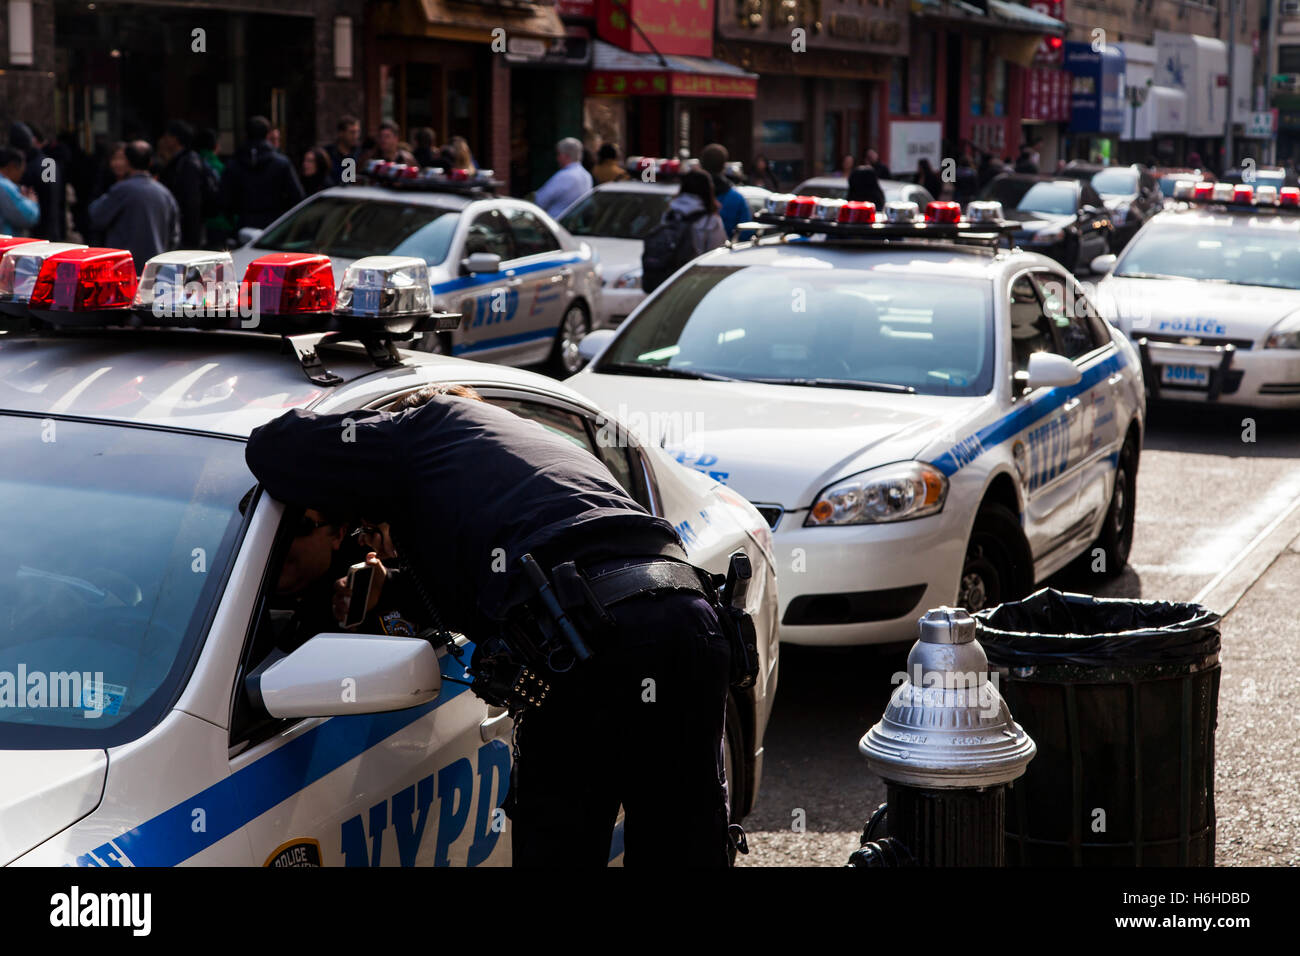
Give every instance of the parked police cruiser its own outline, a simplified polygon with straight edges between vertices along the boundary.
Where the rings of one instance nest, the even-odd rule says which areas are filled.
[[[652,432],[646,437],[753,501],[773,527],[780,585],[781,638],[799,644],[846,644],[896,641],[912,637],[917,611],[947,603],[976,610],[1025,594],[1037,583],[1085,552],[1098,572],[1118,575],[1127,560],[1133,532],[1134,491],[1146,409],[1136,348],[1095,311],[1069,271],[1044,255],[996,248],[1011,229],[997,203],[973,203],[966,222],[955,203],[930,203],[924,222],[915,203],[887,203],[880,222],[873,204],[777,195],[760,218],[782,234],[707,253],[664,282],[618,331],[593,332],[582,348],[595,360],[567,384]]]
[[[1139,345],[1150,396],[1169,400],[1287,408],[1300,406],[1300,188],[1242,184],[1178,182],[1173,193],[1178,205],[1159,214],[1144,226],[1121,255],[1094,259],[1094,271],[1111,269],[1098,286],[1098,305]]]

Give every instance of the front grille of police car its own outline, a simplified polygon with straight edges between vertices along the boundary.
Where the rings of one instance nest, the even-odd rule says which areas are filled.
[[[1180,345],[1193,345],[1183,340],[1195,339],[1199,340],[1194,346],[1209,348],[1230,344],[1239,350],[1250,350],[1254,344],[1252,339],[1204,336],[1200,336],[1185,334],[1152,334],[1135,330],[1132,334],[1133,341],[1144,338],[1151,342]]]

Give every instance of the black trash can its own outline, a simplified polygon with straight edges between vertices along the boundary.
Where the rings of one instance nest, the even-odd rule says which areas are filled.
[[[1096,598],[1044,589],[1025,599],[976,613],[977,633],[1013,717],[1037,743],[1037,755],[1007,796],[1006,861],[1008,866],[1213,866],[1215,849],[1214,748],[1219,682],[1220,616],[1196,604]]]

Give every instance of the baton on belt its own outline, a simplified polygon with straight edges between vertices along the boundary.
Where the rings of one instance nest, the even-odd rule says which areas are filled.
[[[577,660],[584,661],[591,657],[590,650],[559,603],[544,573],[531,554],[524,554],[520,561],[533,585],[537,590],[543,604],[554,620],[561,633],[570,645]]]

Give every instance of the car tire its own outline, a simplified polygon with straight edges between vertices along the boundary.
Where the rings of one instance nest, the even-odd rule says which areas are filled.
[[[981,507],[976,517],[968,543],[958,587],[957,605],[972,613],[1026,596],[1033,585],[1033,567],[1020,523],[1010,510],[1000,504],[988,502]]]
[[[1133,541],[1136,494],[1136,478],[1139,455],[1132,437],[1122,447],[1116,469],[1115,484],[1101,533],[1084,556],[1090,567],[1095,563],[1095,551],[1100,548],[1103,561],[1102,569],[1096,572],[1106,579],[1118,577],[1127,565]]]
[[[743,804],[742,788],[746,774],[745,770],[743,734],[739,710],[734,695],[729,692],[725,713],[723,741],[723,763],[727,786],[727,809],[728,823],[739,823],[744,819],[738,808]],[[730,862],[734,865],[736,853],[735,847],[729,841],[728,852]]]
[[[578,352],[578,345],[584,336],[590,332],[592,328],[590,317],[586,308],[580,301],[575,300],[567,308],[557,330],[548,366],[550,374],[558,379],[564,379],[574,374],[582,368],[583,362]]]

